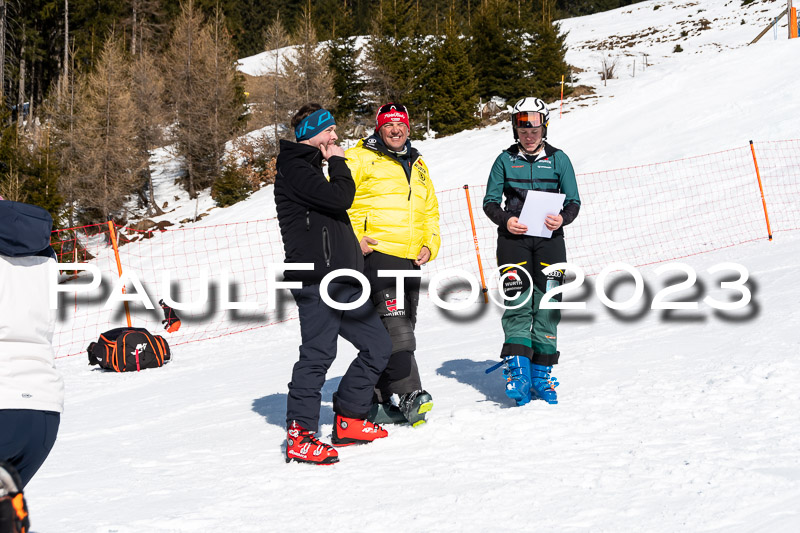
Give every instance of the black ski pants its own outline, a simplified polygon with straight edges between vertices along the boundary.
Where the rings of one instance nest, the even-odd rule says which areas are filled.
[[[559,354],[557,347],[557,329],[561,316],[559,309],[540,309],[541,299],[547,291],[563,283],[564,275],[562,270],[546,276],[541,271],[548,266],[566,261],[566,252],[563,232],[557,230],[551,238],[516,235],[499,234],[497,242],[497,256],[498,266],[509,265],[501,269],[501,274],[507,274],[503,286],[505,293],[510,296],[516,294],[515,298],[506,302],[508,306],[516,309],[506,309],[501,320],[505,336],[505,341],[501,351],[501,358],[509,356],[526,356],[535,364],[550,366],[558,364]],[[533,282],[532,288],[528,277],[521,269],[529,274]],[[561,301],[560,293],[555,300]],[[527,300],[526,305],[518,305]]]
[[[60,414],[56,412],[22,409],[5,409],[0,411],[0,461],[5,461],[11,464],[18,472],[22,480],[23,487],[29,482],[42,465],[49,454],[55,442],[60,422]]]
[[[372,252],[365,257],[364,273],[370,283],[372,298],[375,308],[392,340],[392,353],[385,371],[381,375],[375,389],[375,402],[388,402],[392,394],[400,395],[422,389],[421,380],[415,356],[416,342],[414,333],[421,281],[420,278],[406,278],[402,287],[405,308],[397,308],[397,291],[395,277],[378,277],[378,270],[421,270],[412,260],[389,255],[379,252]]]
[[[363,419],[367,417],[372,403],[373,390],[381,373],[386,367],[391,351],[391,341],[374,310],[372,303],[368,300],[356,309],[347,311],[334,309],[323,302],[320,293],[320,284],[290,290],[298,306],[302,340],[299,349],[299,359],[294,366],[287,401],[287,428],[293,420],[312,432],[318,430],[321,395],[327,372],[336,357],[338,336],[342,336],[360,351],[342,378],[337,391],[333,396],[333,410],[342,416]],[[330,283],[328,293],[333,300],[343,303],[356,301],[362,294],[361,287],[343,283]]]

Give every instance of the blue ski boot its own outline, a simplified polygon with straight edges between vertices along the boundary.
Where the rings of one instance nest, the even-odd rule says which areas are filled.
[[[534,399],[540,399],[545,401],[549,404],[558,404],[555,388],[559,385],[558,381],[550,376],[552,366],[546,366],[535,364],[530,364],[530,373],[532,380],[530,388],[531,397]]]
[[[510,356],[505,359],[503,371],[506,379],[505,391],[507,396],[515,401],[517,406],[521,406],[527,404],[531,399],[531,364],[528,358],[521,356]]]

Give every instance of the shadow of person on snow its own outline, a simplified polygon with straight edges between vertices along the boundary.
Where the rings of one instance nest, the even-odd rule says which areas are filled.
[[[252,410],[265,418],[266,422],[281,428],[286,428],[286,417],[287,393],[276,393],[252,400]],[[322,402],[319,423],[321,427],[324,424],[333,424],[334,413],[333,413],[331,400],[333,392],[337,390],[342,377],[340,376],[326,380],[322,390]]]
[[[499,368],[489,374],[485,373],[486,369],[496,364],[498,360],[475,361],[467,359],[458,359],[444,362],[435,372],[439,375],[454,379],[472,387],[485,396],[487,400],[497,403],[502,407],[515,407],[515,403],[505,395],[502,369]]]

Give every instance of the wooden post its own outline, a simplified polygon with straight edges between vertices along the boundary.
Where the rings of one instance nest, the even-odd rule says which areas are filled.
[[[116,235],[116,231],[115,226],[113,221],[109,220],[108,223],[112,244],[114,250],[118,271],[120,278],[122,275],[122,270],[120,258],[118,250]],[[131,319],[130,315],[129,306],[127,301],[125,301],[124,304],[128,328],[132,327]],[[126,291],[124,285],[122,289],[124,295]]]
[[[769,25],[760,32],[748,45],[751,45],[755,43],[769,31],[772,27],[777,25],[778,20],[785,14],[787,13],[787,10],[783,10],[779,16],[772,20]],[[777,32],[777,26],[776,29]]]
[[[757,163],[756,156],[754,149],[753,141],[751,139],[750,145],[756,171],[759,186],[761,195],[762,203],[765,215],[766,222],[768,233],[768,237],[771,242],[772,236],[765,198],[759,170]]]

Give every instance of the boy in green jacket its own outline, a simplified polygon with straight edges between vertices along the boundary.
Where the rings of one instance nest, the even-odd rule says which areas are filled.
[[[545,142],[550,111],[541,99],[529,97],[518,101],[512,111],[512,126],[516,143],[501,153],[495,161],[490,174],[483,204],[484,212],[498,226],[497,259],[505,294],[514,297],[506,302],[507,307],[502,318],[505,340],[501,351],[506,381],[506,394],[520,406],[539,398],[551,404],[557,404],[555,388],[558,383],[550,375],[553,365],[558,363],[557,328],[561,312],[556,309],[540,309],[539,305],[545,292],[563,283],[564,273],[562,269],[546,276],[542,272],[547,266],[566,261],[563,226],[572,222],[579,215],[580,201],[575,175],[571,162],[565,153]],[[529,228],[518,221],[528,190],[562,193],[566,196],[560,214],[546,216],[545,227],[553,232],[550,238],[525,235]],[[506,205],[500,207],[504,196]]]

